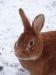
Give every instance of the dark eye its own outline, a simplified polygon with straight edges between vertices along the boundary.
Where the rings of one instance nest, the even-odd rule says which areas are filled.
[[[33,40],[31,40],[30,43],[31,46],[35,44],[35,41]]]
[[[35,46],[35,40],[31,40],[27,45],[26,50],[30,50],[32,48],[33,49],[34,44]]]

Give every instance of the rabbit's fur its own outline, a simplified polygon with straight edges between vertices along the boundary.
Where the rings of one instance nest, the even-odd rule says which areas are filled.
[[[23,22],[24,27],[24,31],[21,35],[18,40],[15,44],[14,49],[15,47],[15,53],[18,58],[19,59],[22,66],[28,70],[30,70],[28,71],[32,74],[30,75],[56,75],[56,31],[45,32],[41,32],[42,27],[44,26],[44,22],[45,18],[43,14],[38,15],[34,20],[32,24],[32,28],[23,10],[20,8],[19,11],[20,14]]]

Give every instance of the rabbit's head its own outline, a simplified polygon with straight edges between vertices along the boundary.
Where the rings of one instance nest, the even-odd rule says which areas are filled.
[[[27,18],[27,17],[22,9],[20,7],[19,12],[23,22],[24,30],[24,31],[21,35],[18,40],[15,44],[14,49],[15,47],[15,53],[18,58],[22,60],[33,60],[37,59],[41,56],[43,49],[43,40],[42,40],[40,35],[41,33],[40,32],[44,24],[44,15],[42,14],[38,15],[34,20],[32,24],[32,27],[30,24],[28,19]]]

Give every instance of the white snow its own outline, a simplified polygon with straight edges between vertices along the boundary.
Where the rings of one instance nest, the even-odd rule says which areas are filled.
[[[23,33],[23,28],[21,19],[18,12],[19,8],[23,8],[31,23],[32,23],[33,19],[34,21],[35,16],[41,13],[43,13],[45,16],[45,23],[44,27],[42,31],[45,31],[56,30],[56,0],[0,0],[0,66],[3,66],[3,70],[0,71],[0,75],[29,75],[27,71],[24,70],[20,64],[20,63],[15,55],[14,50],[14,44],[16,40],[17,40],[21,33],[22,31]]]

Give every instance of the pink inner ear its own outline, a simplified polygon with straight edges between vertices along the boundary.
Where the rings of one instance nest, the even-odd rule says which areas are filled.
[[[32,24],[32,26],[35,32],[36,33],[40,32],[44,25],[44,21],[45,19],[43,14],[41,14],[37,16],[34,20]]]

